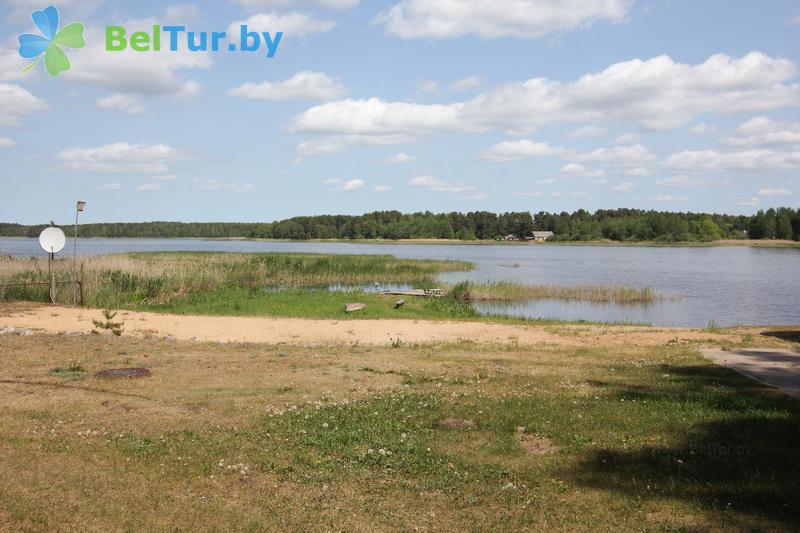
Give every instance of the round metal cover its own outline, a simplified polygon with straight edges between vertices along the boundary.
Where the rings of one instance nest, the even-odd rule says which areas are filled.
[[[48,227],[42,231],[39,237],[39,244],[44,251],[48,253],[57,253],[64,249],[66,242],[66,238],[64,233],[61,229],[54,227]]]
[[[149,370],[142,368],[120,368],[116,369],[109,369],[95,373],[95,377],[106,379],[137,379],[151,376],[151,372]]]

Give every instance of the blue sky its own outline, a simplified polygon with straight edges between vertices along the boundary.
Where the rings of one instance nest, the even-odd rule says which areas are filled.
[[[669,210],[747,213],[770,206],[800,206],[800,80],[797,72],[800,31],[800,4],[788,1],[500,0],[238,0],[184,3],[63,0],[57,3],[63,24],[80,20],[87,25],[87,48],[67,51],[73,68],[55,79],[41,67],[26,75],[19,73],[29,63],[17,54],[17,35],[35,30],[29,15],[48,4],[29,0],[3,0],[0,22],[0,220],[27,223],[69,220],[76,199],[89,202],[83,221],[267,221],[305,214],[358,213],[381,209],[449,211],[565,210],[628,207]],[[254,30],[285,33],[273,60],[260,53],[190,53],[182,42],[180,52],[105,52],[105,26],[122,24],[129,32],[177,23],[197,31],[235,31],[244,20]]]

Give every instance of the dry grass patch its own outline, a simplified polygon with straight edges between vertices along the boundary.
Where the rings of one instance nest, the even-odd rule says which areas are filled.
[[[7,530],[346,530],[350,531],[527,530],[591,531],[629,529],[792,530],[798,522],[796,507],[800,405],[701,358],[691,346],[570,348],[495,346],[464,344],[382,347],[332,345],[311,347],[170,342],[134,338],[37,336],[0,338],[0,483],[0,519]],[[93,372],[118,367],[146,367],[153,375],[144,380],[98,380]],[[78,360],[86,375],[70,380],[48,371]],[[440,424],[447,419],[472,422],[470,430],[448,430]]]

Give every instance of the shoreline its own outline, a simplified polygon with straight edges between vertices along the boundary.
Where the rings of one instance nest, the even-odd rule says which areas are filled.
[[[154,240],[177,241],[240,242],[297,243],[371,244],[378,245],[448,245],[471,246],[568,246],[631,247],[658,247],[667,248],[671,247],[690,248],[733,247],[776,248],[800,248],[800,241],[780,240],[728,239],[705,242],[683,241],[669,242],[647,241],[632,241],[628,242],[607,240],[591,241],[502,241],[488,240],[466,241],[454,239],[413,239],[395,240],[373,239],[309,239],[301,240],[231,237],[79,237],[79,240],[90,241],[106,240],[121,241],[137,241]],[[0,239],[29,240],[36,240],[36,237],[4,236],[0,235]]]

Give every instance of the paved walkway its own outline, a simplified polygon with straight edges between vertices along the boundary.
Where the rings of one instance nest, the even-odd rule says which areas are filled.
[[[790,396],[800,399],[800,354],[791,350],[773,349],[744,349],[732,351],[723,351],[719,349],[707,349],[702,351],[705,356],[720,365],[734,370],[744,375],[771,386],[778,388]]]

